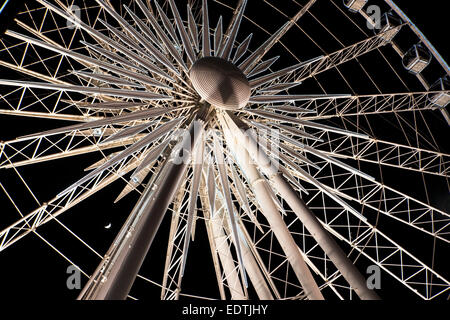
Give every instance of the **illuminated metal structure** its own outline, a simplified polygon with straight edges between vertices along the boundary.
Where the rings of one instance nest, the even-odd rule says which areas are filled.
[[[442,113],[448,121],[448,86],[446,80],[440,80],[429,90],[359,95],[350,90],[336,94],[303,92],[301,86],[341,66],[375,52],[384,57],[380,50],[391,45],[398,54],[402,50],[393,42],[402,29],[412,27],[388,0],[391,10],[383,15],[380,29],[357,42],[333,52],[315,56],[280,67],[276,63],[285,58],[271,55],[273,48],[281,43],[287,53],[293,44],[282,42],[292,30],[301,30],[299,23],[318,4],[313,0],[295,5],[297,12],[275,31],[257,39],[245,29],[247,0],[239,0],[236,9],[214,0],[189,1],[186,9],[183,1],[101,0],[76,2],[37,0],[16,18],[17,25],[7,31],[2,42],[0,65],[16,77],[0,79],[3,104],[0,114],[73,121],[77,123],[27,135],[0,144],[0,169],[13,171],[27,185],[18,168],[43,162],[98,152],[103,158],[88,168],[89,172],[69,186],[28,214],[23,214],[6,188],[1,187],[21,215],[20,219],[0,231],[0,252],[31,232],[50,244],[39,232],[39,226],[54,221],[69,230],[57,217],[117,180],[125,180],[125,186],[116,201],[135,191],[140,194],[139,199],[106,254],[100,254],[76,234],[72,234],[100,258],[97,270],[83,273],[90,278],[78,299],[126,299],[137,277],[158,285],[163,299],[175,299],[188,294],[181,289],[189,250],[198,223],[205,223],[217,280],[219,299],[325,299],[330,296],[341,298],[379,299],[378,294],[367,286],[364,272],[355,266],[355,258],[363,257],[424,300],[441,296],[450,289],[450,281],[435,268],[439,260],[428,265],[377,226],[378,216],[382,215],[448,248],[450,240],[450,213],[387,185],[365,170],[363,163],[423,175],[431,175],[448,182],[450,157],[436,146],[407,140],[403,143],[382,140],[352,120],[393,113],[400,119],[403,113]],[[172,216],[162,283],[156,283],[138,273],[162,221],[166,215]],[[426,84],[421,72],[435,58],[449,75],[447,64],[428,46],[416,46],[403,57],[404,66]],[[366,1],[330,1],[345,16],[363,14]],[[229,11],[231,19],[227,25],[222,16],[216,22],[210,17],[211,7]],[[255,297],[249,296],[249,286],[254,289]],[[90,19],[80,18],[80,13],[89,14]]]

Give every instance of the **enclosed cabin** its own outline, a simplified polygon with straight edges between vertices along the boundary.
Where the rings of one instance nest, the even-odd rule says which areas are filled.
[[[428,49],[423,45],[419,43],[415,45],[410,49],[406,53],[403,57],[403,66],[410,72],[414,74],[418,74],[422,72],[431,62],[432,56]]]
[[[369,0],[344,0],[343,2],[345,7],[346,7],[352,12],[359,12],[365,5],[368,1]]]
[[[387,12],[383,14],[382,14],[379,25],[379,28],[375,28],[374,30],[376,34],[383,34],[382,37],[386,42],[391,42],[391,40],[395,37],[399,30],[400,29],[394,29],[397,27],[403,24],[403,22],[396,14],[396,13],[391,10]]]
[[[440,108],[445,108],[450,102],[450,94],[447,92],[439,92],[437,93],[431,94],[429,97],[430,102]],[[449,76],[444,76],[446,77],[441,78],[430,87],[430,92],[437,91],[446,91],[450,89],[450,81]]]

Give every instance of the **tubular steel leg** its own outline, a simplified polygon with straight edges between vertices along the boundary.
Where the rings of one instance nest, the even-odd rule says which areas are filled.
[[[259,173],[255,165],[249,161],[250,157],[244,146],[240,144],[240,140],[233,139],[231,136],[231,131],[227,130],[225,135],[227,140],[228,145],[232,150],[240,166],[244,171],[249,180],[257,200],[261,207],[262,213],[266,218],[270,225],[296,275],[303,287],[308,298],[312,300],[322,300],[324,299],[319,289],[294,240],[282,218],[265,185],[266,181]]]
[[[211,217],[212,230],[216,247],[220,258],[228,286],[231,294],[232,300],[246,300],[247,298],[245,295],[241,281],[239,277],[238,269],[236,268],[230,248],[227,241],[228,236],[226,234],[222,226],[223,217],[216,212],[212,218]]]
[[[173,160],[178,156],[173,152],[162,170],[155,183],[149,184],[142,195],[119,234],[101,263],[79,296],[79,300],[125,300],[129,292],[166,212],[177,190],[182,177],[188,165],[188,161],[177,162]],[[190,125],[189,136],[185,136],[180,146],[189,156],[200,134],[199,128],[203,128],[203,122],[196,120]],[[152,188],[155,184],[157,189]]]
[[[367,287],[366,280],[323,226],[291,186],[285,180],[255,140],[250,135],[244,134],[242,128],[244,125],[231,118],[228,114],[224,114],[219,117],[223,123],[226,123],[241,145],[246,148],[250,156],[258,165],[263,172],[270,178],[278,192],[285,200],[317,242],[353,289],[362,300],[376,300],[380,299],[376,292]]]

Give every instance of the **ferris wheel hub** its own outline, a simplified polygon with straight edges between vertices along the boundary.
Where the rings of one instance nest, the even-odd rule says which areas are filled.
[[[190,71],[190,79],[194,88],[201,97],[213,106],[226,109],[239,109],[245,107],[250,98],[251,89],[248,81],[246,77],[240,69],[232,63],[224,59],[215,57],[204,57],[195,62]]]

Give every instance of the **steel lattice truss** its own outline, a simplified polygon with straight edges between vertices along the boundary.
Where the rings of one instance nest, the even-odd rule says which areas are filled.
[[[425,113],[438,113],[441,108],[431,101],[437,96],[450,95],[448,90],[404,90],[399,93],[341,94],[305,94],[301,90],[303,83],[316,82],[336,71],[346,83],[346,77],[339,68],[375,53],[387,61],[382,51],[394,44],[393,39],[408,23],[393,26],[374,35],[366,33],[363,39],[330,53],[309,57],[303,61],[289,51],[291,43],[282,41],[293,30],[302,31],[301,22],[308,15],[317,20],[314,0],[294,4],[297,14],[271,34],[246,14],[247,0],[241,0],[235,8],[215,0],[189,1],[186,9],[183,1],[37,0],[17,16],[16,23],[1,40],[0,65],[2,69],[0,114],[34,118],[70,121],[70,125],[25,135],[0,143],[0,170],[12,172],[38,205],[30,213],[22,212],[20,198],[0,184],[3,193],[19,214],[18,219],[0,230],[0,252],[29,234],[35,234],[70,263],[78,264],[38,232],[45,223],[58,224],[95,254],[100,264],[96,272],[79,267],[90,280],[82,298],[96,298],[95,291],[110,280],[115,259],[120,258],[144,218],[134,209],[108,252],[98,252],[58,219],[60,215],[76,209],[76,205],[117,181],[123,187],[115,202],[132,193],[156,199],[173,162],[188,141],[186,129],[200,126],[178,181],[173,182],[174,195],[163,210],[171,222],[162,282],[142,275],[138,278],[161,288],[161,299],[175,299],[192,294],[183,288],[183,279],[190,245],[195,245],[196,226],[204,222],[217,281],[217,296],[203,298],[318,299],[330,297],[348,299],[356,296],[342,267],[311,231],[306,218],[312,212],[316,226],[339,244],[352,261],[364,259],[422,298],[431,299],[448,293],[450,282],[440,271],[437,260],[430,264],[416,257],[415,250],[395,241],[377,224],[380,216],[433,241],[448,250],[450,239],[450,214],[431,205],[429,201],[417,198],[384,183],[382,177],[375,177],[364,168],[390,168],[398,173],[411,172],[420,177],[429,175],[448,183],[450,155],[440,150],[430,128],[420,132],[407,117],[422,118]],[[210,56],[230,61],[248,78],[251,94],[246,107],[231,111],[212,106],[200,96],[192,85],[189,73],[195,62]],[[86,168],[84,176],[45,202],[38,200],[21,171],[24,167],[89,154],[100,154],[103,158]],[[379,138],[360,123],[382,115],[395,116],[405,137],[395,142]],[[283,53],[297,62],[279,68],[272,53],[275,46],[283,46]],[[265,36],[260,44],[242,25],[248,21]],[[227,12],[232,20],[210,18],[212,9]],[[329,2],[353,22],[341,7],[341,1]],[[255,289],[256,297],[249,295],[248,285]],[[411,129],[415,131],[415,139],[409,139]],[[304,203],[303,211],[296,205]]]

